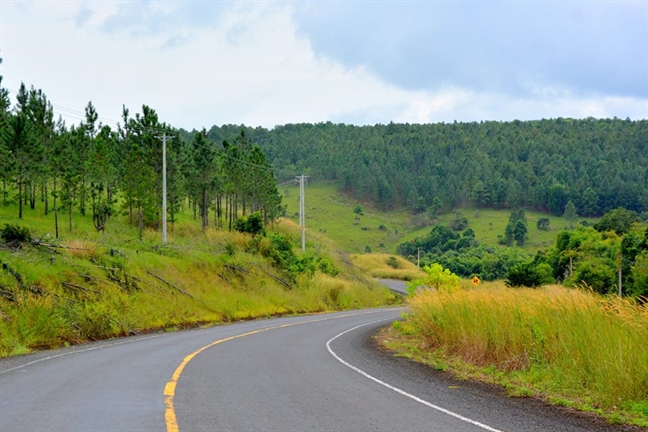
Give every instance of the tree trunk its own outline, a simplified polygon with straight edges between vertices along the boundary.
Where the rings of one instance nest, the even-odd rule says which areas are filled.
[[[48,190],[47,183],[46,180],[43,184],[43,189],[42,194],[44,201],[44,214],[47,216],[49,213],[49,203]]]
[[[144,225],[143,220],[143,216],[141,203],[138,203],[138,207],[139,227],[139,238],[141,242],[143,239],[143,229]]]
[[[207,192],[205,187],[202,188],[201,199],[201,211],[202,227],[203,232],[207,229],[208,225],[208,213],[207,196]]]
[[[23,194],[22,190],[23,188],[22,184],[22,180],[18,180],[18,191],[19,211],[19,219],[22,219],[23,213],[23,198],[22,194]]]
[[[59,237],[58,217],[57,198],[57,186],[56,177],[54,177],[53,190],[53,207],[55,219],[55,238],[58,239]]]
[[[217,217],[217,227],[221,229],[222,223],[222,195],[218,195],[217,198],[216,204],[217,208],[216,207]]]
[[[234,203],[233,216],[235,222],[238,218],[238,194],[236,193],[234,193]]]
[[[229,225],[229,229],[230,233],[232,231],[233,217],[233,194],[229,194],[228,200],[229,198],[229,218],[228,216],[229,222],[228,220]]]
[[[30,184],[29,191],[30,191],[29,198],[29,203],[30,209],[34,210],[35,209],[36,197],[36,191],[37,187],[36,184]]]
[[[71,201],[68,205],[68,209],[69,227],[69,232],[72,233],[73,229],[73,225],[72,212],[73,206]]]
[[[79,209],[82,216],[85,216],[85,204],[86,186],[86,182],[85,177],[82,182],[82,185],[80,194],[80,198]]]

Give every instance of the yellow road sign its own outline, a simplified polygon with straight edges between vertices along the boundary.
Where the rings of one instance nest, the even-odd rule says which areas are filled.
[[[480,284],[481,280],[476,276],[475,275],[472,279],[472,281],[473,285],[478,286]]]

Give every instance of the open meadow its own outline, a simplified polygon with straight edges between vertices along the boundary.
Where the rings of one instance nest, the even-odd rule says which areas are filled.
[[[367,250],[383,253],[394,253],[398,244],[426,235],[432,227],[432,222],[425,214],[415,215],[403,210],[385,212],[371,207],[339,192],[335,183],[325,182],[316,182],[305,187],[306,225],[308,233],[324,233],[336,242],[341,248],[350,253],[361,253]],[[498,236],[504,234],[511,210],[478,209],[467,208],[456,211],[441,214],[435,222],[448,225],[457,214],[468,219],[468,227],[475,231],[477,241],[489,245],[498,245]],[[553,245],[559,232],[568,227],[564,218],[527,210],[528,240],[522,249],[532,254],[538,250],[547,248]],[[286,216],[295,222],[299,222],[299,185],[284,185],[279,189],[283,196],[283,202],[287,207]],[[549,230],[537,229],[538,218],[549,218]],[[361,205],[363,211],[361,215],[354,213],[354,207]],[[579,218],[592,223],[595,219],[587,218]]]

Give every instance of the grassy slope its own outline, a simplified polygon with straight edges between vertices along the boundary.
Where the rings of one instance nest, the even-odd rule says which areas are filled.
[[[329,261],[339,273],[337,278],[321,273],[294,275],[279,267],[266,257],[273,248],[268,239],[255,239],[248,235],[210,229],[204,234],[189,213],[183,215],[179,224],[170,229],[168,245],[162,246],[160,232],[147,230],[142,241],[138,240],[138,232],[121,216],[110,220],[105,233],[95,233],[90,216],[74,215],[75,227],[71,234],[61,219],[60,240],[54,240],[53,214],[44,217],[42,203],[34,210],[26,209],[23,220],[18,220],[16,206],[0,207],[0,227],[7,223],[28,227],[35,237],[50,246],[30,246],[16,250],[0,245],[0,261],[8,267],[0,272],[0,356],[24,353],[36,348],[49,348],[71,343],[166,328],[190,326],[266,316],[376,306],[393,303],[396,299],[393,294],[368,279],[335,244],[323,236],[313,235],[309,237],[306,254]],[[299,239],[299,228],[286,219],[268,228],[287,236],[297,246]],[[8,269],[20,275],[19,280]]]
[[[355,265],[367,272],[372,276],[377,278],[402,280],[409,281],[425,277],[426,273],[420,269],[413,263],[397,255],[377,253],[367,253],[365,254],[352,254],[351,258]]]
[[[440,369],[448,369],[463,378],[483,380],[505,386],[512,396],[537,396],[554,403],[600,414],[612,421],[648,426],[648,393],[646,389],[646,371],[648,367],[648,353],[645,349],[645,342],[648,337],[648,308],[629,299],[601,296],[584,291],[552,285],[541,289],[508,289],[500,282],[486,282],[477,289],[467,289],[450,292],[442,290],[422,290],[409,298],[412,314],[403,322],[396,322],[393,328],[383,333],[381,342],[401,354]]]
[[[332,183],[315,183],[306,186],[306,220],[307,234],[314,232],[325,233],[335,241],[343,249],[348,252],[363,252],[365,245],[369,245],[375,252],[393,252],[406,230],[404,226],[408,223],[408,216],[403,212],[384,213],[365,207],[364,215],[359,217],[359,221],[355,220],[353,209],[359,202],[338,193],[336,185]],[[280,191],[284,197],[283,203],[287,205],[287,216],[298,223],[299,199],[299,186],[283,186]],[[379,225],[384,225],[386,230],[380,230]]]
[[[400,243],[427,234],[431,227],[416,228],[417,220],[424,217],[415,217],[404,211],[386,213],[369,207],[339,193],[335,183],[315,183],[306,186],[306,219],[307,233],[316,232],[324,232],[333,239],[347,252],[356,253],[363,252],[367,244],[373,252],[393,253]],[[477,240],[486,244],[497,245],[498,235],[503,235],[510,215],[510,210],[470,209],[462,209],[461,214],[468,219],[470,227],[476,232]],[[533,211],[526,211],[529,231],[529,240],[523,249],[532,252],[552,246],[558,233],[568,225],[562,217],[557,217]],[[287,216],[298,223],[299,199],[299,189],[297,185],[281,187],[287,209]],[[537,230],[536,222],[541,217],[550,218],[550,229],[546,231]],[[356,222],[353,208],[358,204],[363,206],[364,214]],[[454,213],[448,213],[440,216],[440,223],[448,224],[454,217]],[[387,230],[378,229],[382,224]]]

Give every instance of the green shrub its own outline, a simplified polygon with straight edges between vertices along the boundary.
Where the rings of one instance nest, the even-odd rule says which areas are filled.
[[[468,225],[468,221],[466,217],[460,216],[456,216],[450,223],[450,228],[454,231],[460,231],[465,229]]]
[[[538,230],[548,231],[549,229],[550,224],[550,220],[551,219],[542,217],[538,219],[536,225]]]
[[[257,211],[247,217],[243,217],[236,220],[234,226],[235,229],[240,232],[247,233],[255,235],[265,235],[265,231],[263,223],[263,218]]]
[[[386,264],[389,266],[395,269],[398,269],[400,265],[396,257],[392,256],[391,256],[387,259]]]
[[[525,287],[536,288],[552,282],[550,275],[546,271],[545,267],[549,267],[549,273],[551,270],[549,266],[545,264],[540,264],[544,267],[541,269],[532,263],[520,263],[509,269],[505,283],[509,287]]]
[[[30,232],[26,227],[22,227],[18,225],[6,224],[4,228],[0,230],[0,238],[2,238],[6,244],[10,246],[10,247],[19,248],[32,241],[32,236]]]

